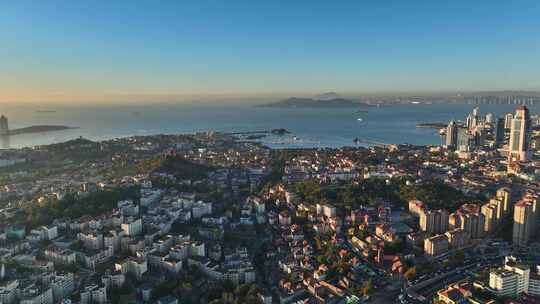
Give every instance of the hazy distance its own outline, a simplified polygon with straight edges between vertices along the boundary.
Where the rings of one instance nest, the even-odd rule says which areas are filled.
[[[0,103],[61,103],[66,104],[176,102],[191,102],[238,103],[273,100],[293,96],[310,96],[330,90],[351,97],[369,94],[419,94],[423,93],[516,90],[540,91],[540,38],[538,34],[540,5],[537,1],[453,1],[446,3],[419,1],[392,1],[381,3],[362,1],[345,1],[337,4],[324,1],[267,2],[239,1],[162,1],[159,6],[152,2],[108,1],[85,3],[77,1],[58,0],[54,1],[6,1],[0,5],[0,35],[3,45],[0,49]]]

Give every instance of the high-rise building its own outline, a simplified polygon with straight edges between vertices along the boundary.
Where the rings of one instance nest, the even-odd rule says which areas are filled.
[[[505,122],[503,118],[497,118],[495,127],[494,128],[494,136],[495,144],[496,146],[500,146],[503,143],[505,135]]]
[[[530,151],[529,147],[530,143],[531,123],[529,111],[526,106],[519,106],[516,110],[514,117],[512,120],[511,127],[509,145],[509,161],[524,161],[529,159],[530,155]]]
[[[504,118],[505,120],[505,129],[510,129],[511,127],[513,116],[513,114],[511,113],[507,113]]]
[[[466,119],[466,127],[470,129],[472,129],[476,127],[479,124],[480,120],[479,116],[480,112],[480,111],[479,107],[475,107],[472,112],[472,113],[469,114]]]
[[[447,211],[443,210],[430,210],[426,211],[422,210],[420,214],[420,226],[421,230],[429,234],[438,234],[446,232],[448,229],[448,215]]]
[[[447,231],[445,234],[448,240],[449,248],[456,249],[461,248],[467,245],[469,241],[469,235],[464,231],[460,229],[452,229],[454,230]]]
[[[474,107],[473,110],[473,117],[477,117],[480,116],[480,107]]]
[[[472,114],[474,118],[478,118],[480,114],[480,108],[477,106],[473,108]]]
[[[455,229],[461,229],[468,233],[471,239],[481,238],[484,234],[485,228],[485,216],[481,212],[481,207],[477,205],[473,204],[463,204],[457,212],[453,213],[449,216],[449,224],[450,228]]]
[[[510,189],[506,187],[501,187],[503,188],[498,189],[495,197],[481,207],[481,212],[484,217],[484,233],[490,233],[494,231],[505,217],[510,213],[511,208],[510,193],[511,195]]]
[[[494,117],[492,113],[487,113],[485,116],[485,122],[489,124],[493,123],[493,121]]]
[[[1,115],[0,118],[0,135],[5,135],[9,134],[9,126],[7,117],[6,117],[3,115]]]
[[[457,143],[457,149],[461,152],[467,152],[471,150],[471,146],[473,145],[473,138],[470,134],[469,130],[466,128],[458,128]]]
[[[452,120],[448,125],[446,131],[446,147],[449,149],[454,149],[457,147],[458,131],[458,127],[456,123]]]
[[[487,203],[481,206],[481,212],[484,216],[484,232],[486,233],[490,233],[494,231],[497,227],[498,222],[497,219],[497,206],[490,203]]]
[[[471,128],[473,124],[473,118],[472,114],[470,114],[465,118],[465,122],[464,126],[468,128]]]
[[[495,206],[496,208],[496,221],[501,221],[504,216],[504,203],[502,198],[495,197],[495,198],[490,199],[489,203]]]
[[[474,138],[474,144],[477,146],[483,146],[485,143],[487,132],[487,130],[483,128],[478,128],[478,126],[475,130],[473,140]]]
[[[447,236],[445,234],[441,234],[425,239],[424,244],[424,251],[426,255],[434,257],[442,254],[448,251],[449,247],[449,244]]]
[[[538,218],[538,209],[537,202],[536,198],[529,196],[524,198],[515,204],[514,209],[513,239],[513,244],[519,246],[525,246],[529,240],[534,234],[536,226],[536,222]]]
[[[511,189],[507,187],[503,187],[498,189],[496,193],[496,197],[502,200],[503,204],[503,214],[506,215],[510,213],[512,209],[511,202]]]
[[[485,220],[483,214],[479,213],[476,213],[472,214],[468,214],[462,215],[462,229],[468,232],[471,238],[481,238],[484,234],[484,222]]]

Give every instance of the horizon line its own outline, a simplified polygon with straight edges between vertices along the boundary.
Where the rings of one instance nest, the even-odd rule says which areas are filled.
[[[462,95],[514,93],[540,95],[540,89],[488,89],[466,90],[452,89],[454,90],[383,90],[361,91],[322,90],[304,91],[252,92],[247,91],[243,92],[192,93],[122,93],[100,94],[85,94],[81,95],[71,94],[46,94],[37,96],[15,97],[0,97],[0,104],[27,103],[25,104],[40,103],[58,103],[63,104],[72,102],[107,103],[111,103],[170,102],[218,102],[231,101],[227,99],[258,99],[292,97],[312,97],[319,94],[330,93],[336,93],[345,97],[353,98],[370,97],[405,97],[439,95]]]

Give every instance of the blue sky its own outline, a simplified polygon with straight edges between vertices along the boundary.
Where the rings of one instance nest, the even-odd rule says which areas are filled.
[[[0,101],[18,100],[59,99],[80,100],[119,95],[260,94],[333,91],[354,92],[527,89],[540,91],[540,1],[256,1],[68,1],[6,1],[0,1],[0,92]]]

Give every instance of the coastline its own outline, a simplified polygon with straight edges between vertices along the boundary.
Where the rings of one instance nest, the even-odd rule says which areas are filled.
[[[10,130],[8,134],[5,135],[10,136],[15,136],[25,134],[54,132],[66,130],[78,129],[78,127],[63,126],[43,125],[34,125],[36,126],[32,126],[21,128]]]

